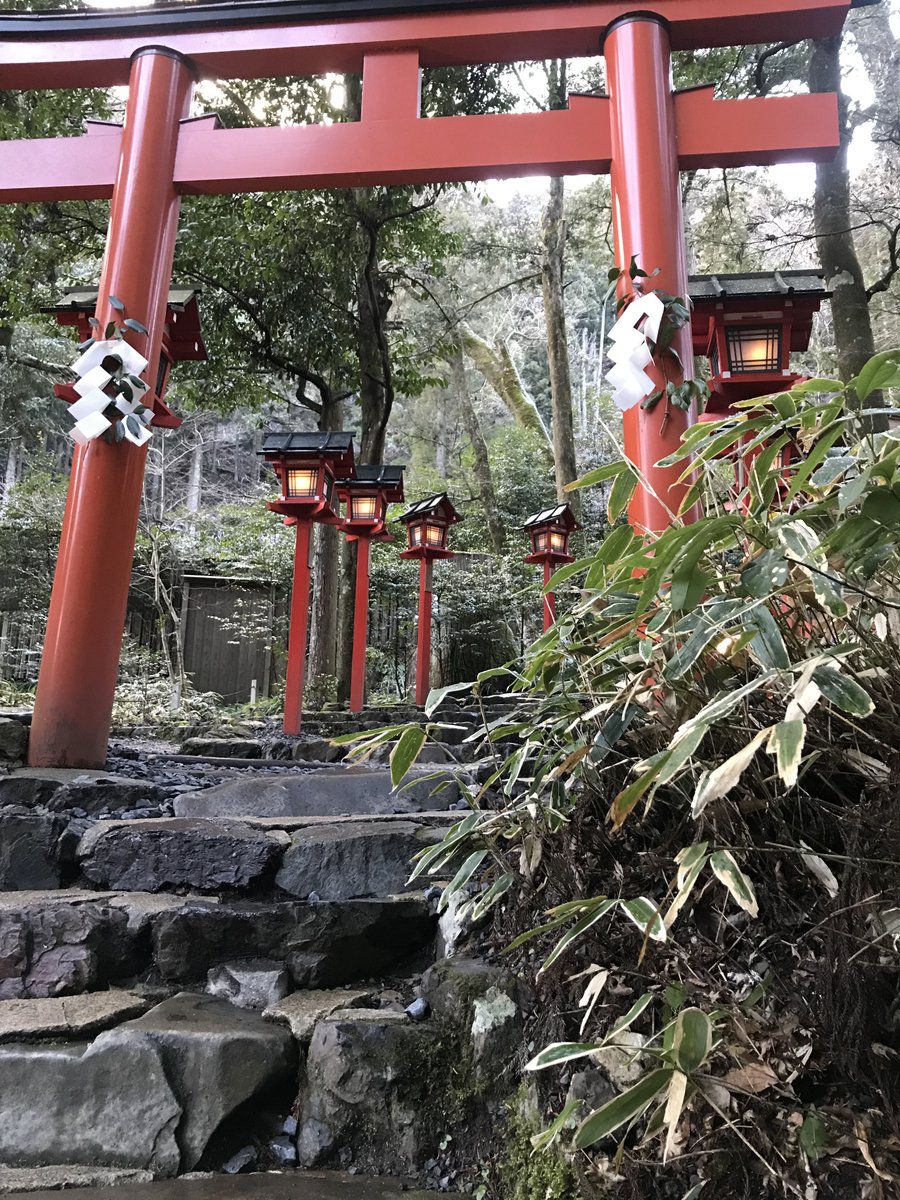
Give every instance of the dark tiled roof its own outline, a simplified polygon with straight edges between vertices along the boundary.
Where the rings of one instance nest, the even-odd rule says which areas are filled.
[[[440,493],[414,503],[398,518],[403,523],[423,516],[432,515],[438,516],[452,524],[462,520],[446,493]]]
[[[804,296],[820,298],[827,298],[823,273],[813,269],[736,274],[692,275],[689,279],[689,295],[692,301],[706,301],[727,298],[749,298],[783,296]]]
[[[536,525],[548,523],[563,523],[574,529],[578,527],[569,503],[562,503],[553,507],[549,507],[534,514],[525,521],[523,528],[527,529]]]
[[[65,291],[52,305],[41,308],[42,312],[53,313],[63,310],[94,312],[98,295],[98,288],[72,288]],[[201,294],[200,288],[170,288],[167,302],[169,307],[177,311],[183,310],[187,304]]]
[[[402,484],[405,466],[367,465],[359,465],[356,469],[355,478],[347,480],[345,486],[359,485],[364,486],[370,486],[374,484],[393,485]]]
[[[281,453],[338,455],[344,455],[351,451],[353,435],[349,432],[289,432],[267,434],[260,454]]]

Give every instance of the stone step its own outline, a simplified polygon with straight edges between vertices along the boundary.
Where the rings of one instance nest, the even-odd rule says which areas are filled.
[[[222,1122],[254,1098],[277,1097],[286,1112],[297,1081],[298,1050],[289,1030],[207,995],[182,992],[160,1003],[145,1014],[100,1033],[96,1038],[53,1045],[14,1043],[0,1046],[0,1162],[41,1167],[63,1164],[143,1170],[165,1177],[196,1168]]]
[[[393,895],[406,890],[413,859],[421,850],[441,839],[442,830],[411,815],[404,820],[371,817],[354,821],[316,821],[275,818],[279,825],[264,824],[265,819],[153,818],[142,820],[100,820],[89,827],[81,840],[76,858],[89,885],[118,890],[156,892],[180,888],[207,893],[263,893],[333,901]]]
[[[76,1167],[56,1167],[43,1170],[0,1168],[0,1194],[30,1195],[32,1200],[60,1200],[57,1190],[40,1191],[35,1188],[79,1187],[79,1200],[433,1200],[434,1193],[413,1187],[405,1180],[386,1177],[370,1177],[333,1172],[294,1171],[230,1176],[218,1175],[200,1178],[144,1182],[147,1173]],[[443,1193],[450,1200],[462,1200],[456,1193]],[[110,1184],[117,1184],[113,1194],[106,1190]],[[18,1185],[18,1190],[12,1193],[7,1184]]]
[[[295,774],[249,775],[200,791],[180,795],[174,802],[175,815],[186,817],[246,817],[328,815],[359,813],[377,815],[449,808],[460,799],[459,780],[468,781],[465,771],[425,765],[413,767],[399,788],[393,788],[389,769],[335,764]]]
[[[310,903],[287,898],[277,901],[230,900],[121,891],[64,890],[0,893],[0,1000],[65,996],[94,991],[140,978],[156,979],[167,985],[205,987],[210,972],[237,960],[265,960],[276,969],[285,969],[292,987],[329,987],[366,980],[419,954],[432,952],[437,919],[422,895]]]

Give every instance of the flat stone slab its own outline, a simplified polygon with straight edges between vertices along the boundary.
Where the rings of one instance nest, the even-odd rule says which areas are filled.
[[[412,1188],[403,1180],[390,1178],[307,1171],[299,1172],[292,1171],[283,1174],[275,1172],[235,1176],[217,1175],[204,1178],[165,1180],[146,1184],[123,1183],[115,1189],[115,1200],[434,1200],[435,1193]],[[110,1200],[109,1191],[91,1188],[79,1191],[79,1200]],[[55,1191],[32,1193],[32,1200],[59,1200],[59,1193]],[[459,1194],[443,1193],[450,1200],[463,1200]]]
[[[256,828],[265,829],[281,829],[289,833],[320,826],[368,824],[374,820],[381,826],[389,826],[395,823],[412,823],[420,827],[447,827],[460,819],[460,812],[441,810],[425,810],[415,813],[392,813],[378,814],[374,817],[365,813],[330,815],[314,815],[294,817],[248,817],[236,818]]]
[[[393,789],[389,770],[335,764],[296,774],[259,775],[236,779],[202,791],[182,794],[175,799],[175,814],[184,817],[284,817],[362,813],[376,815],[448,808],[460,798],[456,773],[440,767],[414,768],[399,789]]]
[[[162,796],[160,789],[150,781],[130,778],[101,771],[67,768],[36,768],[22,767],[0,778],[0,804],[45,807],[60,811],[76,808],[95,814],[104,810],[115,811],[156,804]]]
[[[36,1040],[57,1037],[83,1038],[121,1022],[141,1015],[149,1006],[148,1001],[135,993],[118,989],[72,996],[31,999],[13,999],[0,1001],[0,1042]]]
[[[263,1011],[264,1020],[288,1026],[295,1040],[302,1043],[308,1043],[317,1022],[339,1010],[357,1008],[371,999],[371,990],[341,989],[308,989],[292,993]]]
[[[276,883],[283,891],[304,898],[314,895],[323,900],[338,900],[400,893],[406,889],[414,856],[441,836],[439,832],[409,821],[382,824],[374,820],[349,824],[318,825],[295,832],[276,876]]]
[[[244,822],[180,818],[157,818],[144,820],[98,822],[87,830],[79,846],[78,855],[84,875],[93,882],[114,889],[153,892],[169,887],[188,887],[202,891],[213,891],[221,888],[246,889],[274,872],[289,839],[284,832],[253,829]]]
[[[152,1172],[135,1169],[91,1167],[68,1164],[42,1167],[18,1167],[0,1166],[0,1195],[19,1195],[39,1192],[45,1195],[51,1194],[58,1199],[59,1191],[77,1188],[107,1188],[123,1184],[140,1184],[153,1182]]]

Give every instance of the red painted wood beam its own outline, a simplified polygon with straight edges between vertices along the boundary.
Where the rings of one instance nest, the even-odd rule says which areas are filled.
[[[108,15],[109,35],[5,37],[0,41],[0,90],[113,86],[127,83],[129,60],[134,51],[150,43],[162,43],[193,60],[201,76],[213,78],[255,78],[360,72],[366,52],[417,49],[424,67],[598,55],[600,39],[610,22],[642,6],[634,0],[596,0],[592,3],[557,3],[481,11],[459,11],[326,22],[225,28],[212,23],[202,30],[155,29],[151,13],[143,29],[124,34],[116,32],[115,15]],[[833,36],[841,31],[851,0],[652,0],[647,6],[669,21],[673,50]]]
[[[758,165],[803,161],[812,162],[831,161],[839,148],[839,129],[837,99],[834,94],[803,94],[794,96],[725,100],[715,100],[711,86],[680,93],[674,98],[680,170]]]
[[[572,96],[568,110],[539,113],[418,119],[366,120],[348,125],[218,129],[210,122],[187,122],[181,127],[175,170],[175,189],[182,194],[209,194],[445,181],[472,181],[505,176],[608,173],[610,164],[609,102],[604,98]],[[713,100],[711,88],[676,95],[679,159],[682,169],[722,166],[763,165],[784,161],[828,161],[837,149],[836,99],[830,94],[743,100]],[[0,202],[109,198],[112,194],[122,133],[114,126],[86,137],[0,142]],[[411,83],[397,98],[408,111],[414,100]]]

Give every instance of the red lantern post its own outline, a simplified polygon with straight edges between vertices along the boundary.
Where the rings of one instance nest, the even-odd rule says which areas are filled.
[[[532,552],[523,560],[527,563],[542,564],[544,585],[543,623],[545,633],[555,621],[555,594],[547,589],[552,575],[557,566],[574,561],[574,557],[569,552],[569,540],[571,533],[582,528],[575,518],[570,506],[566,503],[537,512],[525,522],[524,529],[529,535],[532,543]]]
[[[403,502],[403,466],[359,466],[355,478],[346,481],[339,489],[339,497],[346,505],[346,514],[343,525],[349,540],[357,543],[353,644],[351,670],[350,712],[360,712],[364,706],[368,620],[370,547],[373,540],[393,540],[386,528],[387,504]]]
[[[430,683],[433,563],[437,559],[451,558],[454,553],[447,548],[448,528],[462,519],[444,492],[412,505],[399,519],[407,526],[408,546],[400,558],[420,560],[420,568],[415,701],[421,707],[426,701]]]
[[[296,539],[285,692],[284,732],[290,736],[300,733],[308,630],[311,527],[314,522],[338,524],[336,481],[352,475],[354,467],[352,434],[340,432],[326,433],[293,433],[268,435],[261,452],[274,468],[281,487],[280,496],[266,507],[283,515],[286,523],[296,525]]]

